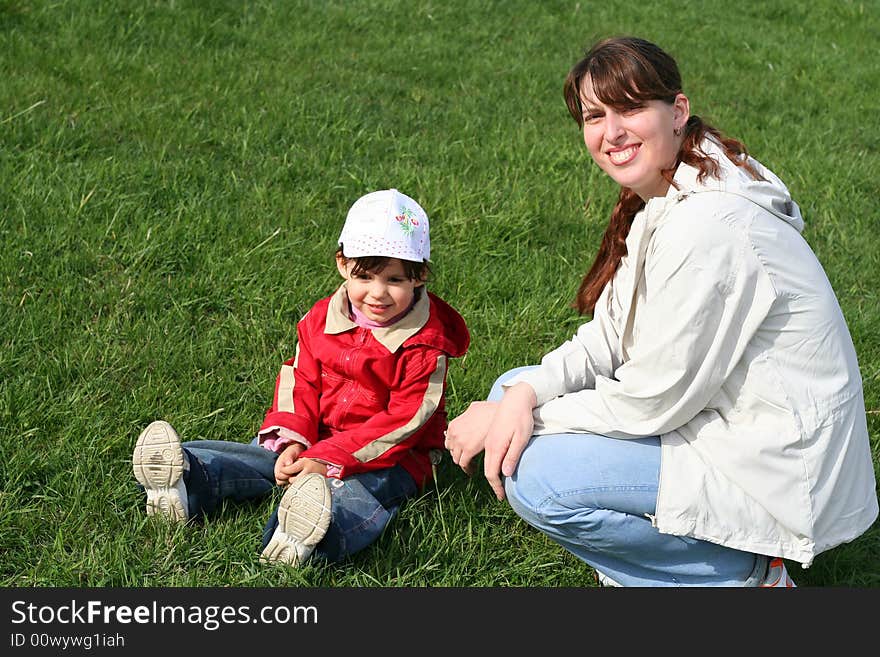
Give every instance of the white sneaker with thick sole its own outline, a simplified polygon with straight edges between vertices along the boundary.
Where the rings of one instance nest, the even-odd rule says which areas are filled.
[[[781,558],[774,558],[769,561],[766,574],[763,580],[758,587],[772,588],[771,587],[793,588],[797,587],[788,573],[785,564]]]
[[[133,452],[132,461],[134,476],[143,487],[147,495],[146,511],[148,515],[163,515],[174,521],[185,522],[188,518],[187,492],[183,477],[185,466],[185,457],[177,433],[169,423],[159,420],[153,422],[145,428],[138,438]]]
[[[317,473],[310,473],[295,478],[287,488],[279,504],[278,515],[278,525],[261,555],[261,561],[286,563],[293,566],[300,566],[310,557],[315,547],[325,535],[331,519],[331,493],[324,476]]]

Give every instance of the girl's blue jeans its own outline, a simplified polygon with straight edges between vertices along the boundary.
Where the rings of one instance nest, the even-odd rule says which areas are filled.
[[[343,479],[328,479],[332,500],[331,522],[326,534],[313,553],[330,561],[339,561],[371,544],[379,538],[404,501],[418,492],[418,487],[407,471],[399,465],[388,469],[352,475]],[[181,444],[189,464],[183,478],[187,488],[189,516],[193,518],[212,513],[224,500],[244,501],[267,497],[277,488],[274,477],[274,465],[278,454],[259,446],[256,438],[249,444],[218,440],[191,441]],[[263,530],[262,549],[268,542],[278,523],[276,507]]]
[[[598,571],[624,586],[755,586],[761,575],[756,569],[764,562],[754,554],[687,537],[660,533],[647,517],[655,514],[661,458],[659,437],[623,440],[600,435],[582,434],[550,434],[533,437],[523,452],[514,475],[504,479],[506,496],[515,512],[530,524]],[[499,401],[503,393],[501,384],[526,368],[516,368],[499,377],[489,394],[489,400]]]

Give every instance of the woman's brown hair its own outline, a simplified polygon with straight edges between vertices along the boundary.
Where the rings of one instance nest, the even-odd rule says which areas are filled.
[[[581,103],[581,90],[585,78],[589,77],[593,92],[601,102],[618,110],[631,109],[651,100],[659,100],[671,104],[682,90],[681,76],[675,60],[655,44],[635,37],[613,37],[597,42],[569,72],[564,83],[564,97],[570,113],[579,126],[583,127],[583,109]],[[645,202],[629,188],[621,187],[619,196],[593,263],[581,282],[573,305],[581,315],[592,313],[603,288],[613,276],[627,251],[626,240],[635,215],[644,207]],[[719,169],[718,163],[700,149],[703,140],[708,137],[720,144],[728,158],[738,166],[745,168],[754,178],[760,177],[749,164],[746,147],[741,142],[727,137],[695,115],[690,115],[685,126],[683,142],[674,165],[661,173],[671,185],[679,162],[698,168],[698,180],[702,181],[708,176],[718,177]]]

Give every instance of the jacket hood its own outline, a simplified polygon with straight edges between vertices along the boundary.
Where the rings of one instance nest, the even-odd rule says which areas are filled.
[[[754,180],[746,170],[734,164],[724,153],[720,145],[712,139],[706,139],[701,146],[701,150],[719,164],[719,178],[708,177],[701,182],[697,180],[698,169],[686,164],[679,164],[673,179],[676,184],[671,186],[666,198],[710,191],[731,193],[744,198],[766,210],[802,233],[804,222],[798,205],[792,198],[785,184],[770,170],[753,158],[749,157],[747,162],[761,175],[762,180]]]
[[[431,313],[426,323],[420,331],[407,340],[407,343],[422,343],[439,348],[452,357],[461,357],[466,353],[470,342],[470,335],[463,317],[451,306],[439,297],[426,291],[431,307]]]

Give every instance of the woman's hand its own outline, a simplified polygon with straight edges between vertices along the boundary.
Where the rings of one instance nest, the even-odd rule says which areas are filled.
[[[534,425],[533,410],[537,404],[536,396],[533,388],[526,383],[520,382],[506,389],[503,397],[492,420],[485,438],[484,470],[486,478],[499,500],[505,497],[501,475],[510,476],[514,473],[522,452],[532,436]]]
[[[274,473],[276,484],[280,486],[288,484],[290,477],[299,470],[294,470],[294,467],[298,460],[300,454],[307,448],[302,443],[294,442],[286,447],[280,454],[277,459],[274,466]]]
[[[466,411],[451,421],[446,432],[445,446],[449,451],[453,461],[469,476],[473,474],[475,466],[472,462],[473,458],[484,450],[485,438],[499,404],[498,402],[479,401],[471,403]]]

